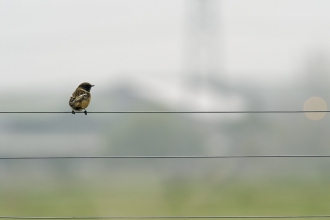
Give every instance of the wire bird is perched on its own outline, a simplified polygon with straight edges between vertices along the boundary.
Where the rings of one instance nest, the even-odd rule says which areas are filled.
[[[87,113],[86,109],[90,103],[91,97],[90,91],[92,86],[94,86],[87,82],[83,82],[85,83],[81,83],[78,87],[73,93],[71,97],[70,96],[69,104],[72,109],[72,114],[75,114],[75,111],[80,111],[84,110],[85,115],[87,115]]]

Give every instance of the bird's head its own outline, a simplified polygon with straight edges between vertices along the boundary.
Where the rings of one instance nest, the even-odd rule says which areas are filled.
[[[90,92],[91,88],[91,87],[95,86],[90,84],[91,83],[85,82],[83,83],[81,83],[78,88],[80,87],[81,88],[89,92]]]

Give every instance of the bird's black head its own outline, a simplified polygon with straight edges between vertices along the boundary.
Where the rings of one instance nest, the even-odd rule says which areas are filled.
[[[80,83],[79,87],[89,92],[90,92],[91,88],[91,87],[95,86],[90,84],[91,83],[85,82],[81,84]]]

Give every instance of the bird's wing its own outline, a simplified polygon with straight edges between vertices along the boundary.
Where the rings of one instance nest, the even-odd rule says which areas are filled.
[[[69,103],[72,104],[76,102],[79,102],[83,100],[84,99],[88,98],[89,95],[87,91],[83,90],[84,89],[77,88],[70,98],[70,99]]]

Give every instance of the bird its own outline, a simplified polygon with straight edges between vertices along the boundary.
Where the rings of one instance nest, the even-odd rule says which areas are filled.
[[[83,109],[86,116],[87,114],[87,113],[86,109],[90,103],[91,97],[90,91],[92,86],[94,86],[87,82],[85,82],[80,84],[70,97],[69,104],[72,109],[72,114],[75,114],[75,111],[83,111]]]

